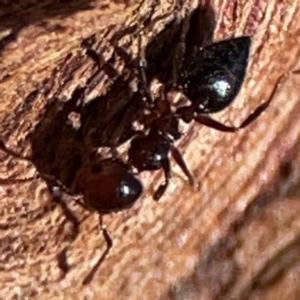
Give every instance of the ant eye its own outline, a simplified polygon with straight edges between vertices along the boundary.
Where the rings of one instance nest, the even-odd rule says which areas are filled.
[[[239,91],[244,79],[248,62],[249,51],[251,42],[251,37],[241,37],[233,39],[219,42],[202,49],[192,57],[187,58],[180,73],[179,83],[184,93],[192,102],[196,112],[201,113],[210,113],[217,112],[224,109],[232,102]]]

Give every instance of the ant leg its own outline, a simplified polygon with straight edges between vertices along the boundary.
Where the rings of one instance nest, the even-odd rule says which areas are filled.
[[[49,189],[51,193],[52,193],[53,197],[60,197],[62,192],[69,194],[72,194],[72,192],[67,188],[58,180],[56,179],[54,175],[47,174],[43,173],[40,173],[39,176],[48,183],[49,183],[48,186],[52,187],[50,188]]]
[[[1,139],[0,142],[0,148],[2,151],[7,153],[8,154],[21,160],[25,160],[26,161],[32,162],[32,161],[31,157],[22,156],[22,155],[18,153],[13,150],[9,149]]]
[[[107,231],[105,225],[103,225],[103,218],[101,214],[99,214],[99,221],[101,228],[101,230],[107,246],[106,249],[96,264],[92,269],[89,274],[85,277],[82,283],[84,285],[85,285],[91,282],[95,274],[102,263],[104,261],[110,250],[113,245],[113,244],[112,240]]]
[[[25,182],[36,179],[39,177],[42,177],[39,175],[35,175],[31,177],[27,178],[15,179],[15,174],[7,178],[0,178],[0,184],[3,185],[14,183],[20,183]],[[18,159],[27,161],[32,163],[32,159],[29,157],[23,156],[20,154],[8,148],[3,141],[0,140],[0,149],[4,152]]]
[[[181,154],[175,146],[171,146],[171,152],[172,156],[181,169],[184,173],[188,179],[191,186],[195,185],[194,184],[194,179],[187,166]]]
[[[62,223],[58,230],[63,230],[66,223],[69,222],[72,224],[72,228],[70,233],[67,233],[67,238],[69,239],[70,237],[71,241],[75,240],[79,233],[79,227],[80,223],[76,216],[74,214],[68,207],[66,203],[61,197],[61,195],[53,195],[53,203],[60,206],[64,215],[66,216],[66,220]],[[66,253],[69,247],[67,246],[66,246],[56,255],[58,267],[60,268],[63,274],[63,277],[67,274],[70,269],[70,266],[67,259],[67,255]]]
[[[29,178],[19,179],[15,179],[15,183],[21,182],[25,182],[27,181],[36,179],[40,177],[46,181],[48,181],[54,183],[53,187],[57,186],[60,190],[67,193],[71,193],[70,192],[67,188],[65,188],[63,184],[57,180],[56,180],[54,176],[48,174],[40,173],[40,174],[33,176]],[[10,155],[18,159],[27,161],[31,163],[32,163],[32,159],[31,157],[23,156],[20,154],[10,149],[5,145],[3,141],[0,140],[0,149]],[[4,179],[0,179],[0,183],[2,184],[6,184],[10,180],[11,180],[14,175],[13,174],[10,178]],[[53,190],[54,194],[57,191]]]
[[[146,71],[147,63],[146,57],[145,50],[142,46],[142,37],[143,29],[149,25],[148,31],[152,29],[151,24],[155,24],[158,21],[165,18],[168,14],[165,15],[156,17],[157,18],[152,19],[150,24],[144,24],[148,22],[144,22],[144,23],[138,31],[138,69],[140,77],[142,81],[142,83],[143,91],[149,104],[152,104],[154,101],[152,94],[148,86],[147,79]],[[155,7],[154,5],[150,14],[151,15],[152,15],[154,11]]]
[[[64,202],[60,195],[58,196],[53,195],[53,202],[56,204],[60,205],[61,209],[62,209],[63,213],[66,217],[66,221],[69,221],[73,226],[72,234],[71,235],[71,239],[74,240],[77,236],[79,232],[79,225],[80,223],[72,211],[70,210],[65,201]],[[66,224],[65,223],[64,221],[62,225]]]
[[[187,33],[190,27],[190,23],[191,17],[189,14],[182,22],[182,27],[180,31],[180,37],[178,43],[175,48],[175,52],[174,50],[172,54],[173,66],[172,74],[173,72],[173,86],[176,86],[178,77],[179,70],[181,69],[182,65],[182,58],[184,57],[185,51],[185,41]],[[177,23],[179,23],[178,20]]]
[[[156,114],[162,115],[166,113],[167,113],[168,115],[171,110],[171,106],[169,101],[168,101],[166,92],[165,88],[163,88],[159,90],[159,95],[155,102],[155,106]]]
[[[271,99],[262,104],[241,123],[238,127],[228,126],[218,122],[217,121],[206,116],[200,115],[197,116],[193,119],[197,122],[220,131],[229,132],[236,132],[241,129],[247,126],[258,118],[264,111],[267,108],[271,101]]]
[[[167,187],[169,183],[169,180],[171,176],[170,167],[170,163],[169,158],[167,158],[162,162],[163,166],[162,167],[164,172],[165,178],[164,182],[161,184],[155,192],[153,198],[156,201],[158,201],[162,196],[166,190]]]
[[[249,115],[238,127],[230,126],[225,125],[213,119],[208,116],[200,115],[193,116],[193,106],[179,108],[176,113],[176,117],[177,116],[183,120],[188,123],[193,120],[199,123],[214,129],[225,132],[236,132],[241,129],[247,126],[258,118],[266,109],[269,105],[273,99],[279,82],[284,75],[281,75],[278,79],[272,92],[268,100],[256,108],[254,112]]]
[[[148,103],[149,104],[153,103],[153,99],[151,91],[150,91],[147,83],[146,68],[147,62],[146,64],[145,52],[143,48],[142,50],[142,31],[138,33],[138,68],[139,74],[141,78],[143,91],[146,97],[146,99]]]
[[[15,179],[15,174],[13,175],[8,178],[0,178],[0,185],[6,185],[18,183],[22,183],[37,179],[38,177],[39,179],[40,175],[36,175],[31,177],[25,178]]]

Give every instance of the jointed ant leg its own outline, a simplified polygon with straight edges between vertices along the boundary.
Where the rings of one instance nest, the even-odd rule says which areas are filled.
[[[145,72],[147,62],[146,61],[144,48],[143,50],[142,45],[142,33],[141,31],[138,35],[138,68],[139,74],[141,78],[143,91],[145,93],[146,99],[149,104],[153,103],[153,99],[152,94],[148,86],[147,80],[146,71]]]
[[[40,177],[49,183],[49,182],[54,184],[52,185],[55,186],[59,187],[60,191],[67,192],[65,193],[70,193],[70,192],[60,181],[56,180],[54,176],[48,174],[40,173],[37,175],[33,176],[29,178],[19,179],[14,179],[14,182],[18,183],[19,182],[25,182],[27,181],[36,179]],[[5,145],[3,141],[0,140],[0,149],[10,155],[18,159],[26,161],[32,163],[32,158],[27,156],[24,156],[10,149]],[[0,179],[0,183],[2,184],[6,184],[12,177],[5,179]]]
[[[55,196],[54,194],[53,197],[53,201],[55,204],[60,206],[64,215],[66,216],[66,218],[65,222],[62,223],[62,227],[68,220],[73,226],[71,235],[71,239],[74,240],[77,236],[79,232],[79,226],[80,222],[79,221],[72,211],[69,208],[66,203],[62,198],[61,195]]]
[[[142,80],[142,85],[148,101],[150,101],[150,104],[153,103],[153,97],[150,91],[148,86],[147,81],[146,71],[145,71],[147,63],[145,51],[142,46],[142,32],[143,34],[146,27],[147,32],[151,32],[153,27],[158,21],[163,20],[170,16],[170,12],[163,15],[155,17],[152,20],[151,18],[157,6],[152,4],[151,10],[148,18],[144,19],[141,27],[138,31],[138,51],[139,65],[138,63],[139,74]],[[182,35],[184,38],[189,26],[189,21],[185,20],[181,32],[180,44],[182,40]],[[175,24],[173,26],[180,22],[177,15],[178,9],[175,4],[173,12]],[[175,53],[176,59],[179,55],[181,63],[181,53],[177,53],[178,51]],[[176,81],[177,79],[177,73],[178,69],[173,73],[176,73]],[[180,46],[180,51],[182,48]]]
[[[8,178],[0,178],[0,185],[8,185],[18,183],[22,183],[37,179],[38,178],[41,176],[37,175],[30,177],[25,178],[15,179],[15,174],[14,174]]]
[[[171,175],[170,168],[170,163],[168,158],[163,161],[163,165],[162,167],[164,172],[165,178],[164,182],[160,184],[160,185],[156,191],[155,192],[153,198],[154,200],[158,201],[162,196],[166,190],[168,186]]]
[[[8,148],[2,140],[0,140],[0,149],[4,152],[8,154],[21,160],[23,160],[27,161],[32,162],[32,161],[31,157],[23,156],[19,153],[15,152],[15,151]]]
[[[187,166],[181,154],[175,146],[172,146],[171,148],[171,152],[172,156],[181,169],[187,177],[189,181],[190,185],[194,185],[194,179]]]
[[[107,247],[103,254],[102,254],[100,258],[96,264],[92,269],[89,274],[85,277],[82,283],[84,285],[90,283],[97,271],[100,266],[105,259],[109,252],[113,244],[112,240],[108,233],[105,225],[103,225],[103,219],[101,214],[99,214],[99,222],[101,229],[101,231],[105,240]]]
[[[180,36],[179,41],[172,56],[173,56],[173,65],[172,63],[173,69],[173,73],[172,71],[173,79],[173,86],[177,85],[178,74],[180,69],[181,69],[182,63],[182,58],[184,57],[185,51],[185,42],[186,36],[190,26],[190,21],[191,17],[189,14],[187,17],[183,19],[182,23],[182,27],[180,31]]]
[[[35,175],[31,177],[27,178],[16,179],[15,174],[7,178],[0,178],[0,184],[4,185],[14,183],[20,183],[25,182],[36,179],[41,176],[39,175]],[[24,160],[28,162],[32,162],[31,158],[29,157],[23,156],[20,154],[8,148],[3,141],[0,140],[0,149],[4,152],[16,158],[24,161]]]

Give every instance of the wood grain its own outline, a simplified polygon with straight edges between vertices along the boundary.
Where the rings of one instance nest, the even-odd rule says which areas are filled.
[[[181,126],[185,133],[178,146],[195,177],[197,184],[195,188],[191,188],[179,168],[174,164],[172,181],[165,196],[157,203],[150,198],[154,187],[162,178],[162,174],[147,172],[139,175],[145,186],[145,194],[131,210],[105,216],[104,221],[113,239],[113,248],[89,285],[82,287],[82,281],[105,250],[105,243],[99,231],[97,214],[83,210],[71,201],[67,206],[80,219],[79,233],[74,240],[71,234],[72,229],[60,206],[51,204],[51,198],[44,181],[39,179],[7,184],[4,179],[16,174],[20,178],[32,177],[36,172],[35,166],[1,153],[0,210],[0,299],[206,299],[298,299],[300,292],[298,284],[300,275],[299,265],[300,209],[299,183],[300,177],[299,134],[298,118],[300,113],[299,85],[300,11],[299,1],[244,1],[216,0],[210,2],[216,17],[215,39],[253,33],[253,42],[247,77],[241,91],[232,106],[213,117],[227,124],[239,124],[262,102],[272,97],[271,105],[259,119],[236,134],[226,134],[195,124]],[[133,32],[117,40],[119,47],[125,49],[134,59],[137,54],[137,24],[150,17],[150,21],[162,16],[161,20],[153,23],[152,36],[160,32],[174,16],[174,2],[145,1],[136,12],[137,3],[108,2],[106,9],[100,6],[101,0],[91,3],[91,8],[81,11],[76,9],[69,14],[56,14],[30,20],[18,31],[14,40],[5,43],[1,52],[0,71],[1,104],[0,108],[1,138],[16,151],[30,153],[31,146],[26,137],[43,117],[46,108],[52,101],[67,101],[77,86],[85,86],[96,70],[95,62],[89,57],[81,43],[92,34],[96,34],[96,42],[92,45],[103,52],[105,61],[110,61],[117,74],[112,81],[104,74],[88,92],[84,101],[106,94],[118,76],[135,75],[115,50],[114,35],[126,28],[134,28]],[[178,18],[183,17],[199,5],[198,1],[175,1],[178,5]],[[143,46],[148,44],[151,34],[143,36]],[[6,31],[17,24],[3,23]]]

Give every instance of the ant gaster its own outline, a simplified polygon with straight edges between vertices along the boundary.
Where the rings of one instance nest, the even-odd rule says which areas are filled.
[[[222,41],[204,48],[197,53],[185,59],[183,64],[184,66],[180,73],[178,87],[191,102],[191,106],[179,107],[175,113],[176,117],[188,123],[193,120],[199,123],[218,130],[226,132],[235,132],[245,127],[257,118],[266,109],[270,102],[271,98],[256,108],[238,127],[228,126],[221,123],[211,118],[205,114],[218,112],[228,107],[235,98],[239,91],[244,80],[248,63],[249,52],[251,44],[251,36],[244,36]]]
[[[122,210],[126,208],[130,208],[140,196],[143,188],[140,182],[133,174],[125,163],[118,159],[114,158],[107,158],[99,161],[80,169],[73,186],[72,192],[76,194],[82,194],[84,197],[84,202],[86,206],[92,208],[102,214]],[[94,187],[100,187],[97,189]]]

